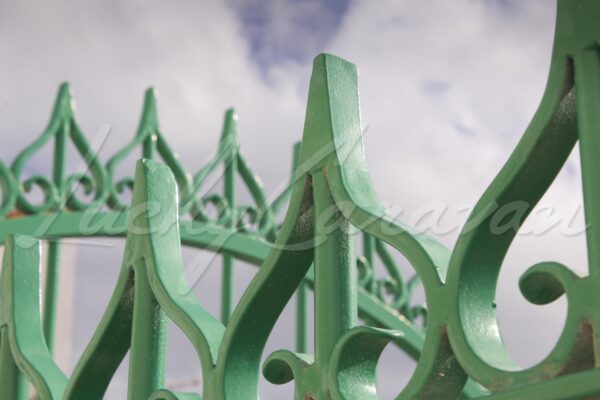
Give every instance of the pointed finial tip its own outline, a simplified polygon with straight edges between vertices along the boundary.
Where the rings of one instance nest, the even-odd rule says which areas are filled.
[[[59,89],[59,98],[63,99],[72,97],[72,89],[71,84],[67,81],[65,81],[60,84]]]
[[[152,104],[156,103],[156,99],[158,95],[158,91],[153,87],[151,86],[145,90],[144,99],[145,103],[152,103]]]
[[[71,86],[69,82],[68,81],[64,81],[60,84],[59,88],[60,90],[64,90],[69,91],[71,90]]]
[[[66,81],[60,84],[54,108],[53,115],[56,116],[60,115],[65,116],[70,116],[75,110],[75,103],[73,99],[72,89],[69,82]]]
[[[316,63],[320,61],[331,60],[340,59],[338,60],[343,60],[342,58],[332,54],[323,52],[323,53],[318,54],[314,59],[315,64]]]
[[[149,87],[145,90],[144,95],[142,109],[142,113],[138,130],[138,135],[143,135],[147,128],[150,128],[155,131],[158,130],[158,126],[157,103],[156,98],[157,92],[153,87]],[[154,137],[157,136],[154,134],[151,138],[151,140],[155,141]]]
[[[156,114],[157,102],[157,96],[158,92],[155,88],[151,86],[146,89],[144,97],[143,112],[146,116],[153,115],[151,114]]]
[[[356,65],[349,61],[341,57],[328,53],[321,53],[315,57],[313,63],[313,69],[319,65],[328,66],[336,66],[336,68],[342,67],[343,68],[349,68],[356,71],[357,69]]]
[[[239,117],[238,118],[238,114],[235,109],[236,108],[231,107],[226,110],[226,118],[229,118],[235,121],[237,121]]]
[[[154,86],[150,86],[145,90],[145,94],[148,95],[155,97],[156,97],[158,93]]]

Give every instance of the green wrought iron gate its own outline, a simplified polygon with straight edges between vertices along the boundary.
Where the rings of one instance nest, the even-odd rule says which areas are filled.
[[[192,177],[180,164],[160,131],[153,91],[147,91],[139,130],[133,141],[104,165],[92,150],[74,118],[68,85],[61,86],[48,129],[9,166],[0,163],[2,202],[0,209],[0,236],[5,249],[0,285],[0,399],[28,399],[30,383],[41,399],[100,399],[126,353],[130,352],[129,399],[257,399],[259,373],[276,385],[294,380],[296,399],[377,399],[375,373],[381,351],[391,341],[419,362],[400,399],[454,399],[458,398],[529,399],[600,398],[600,280],[597,262],[600,258],[600,186],[598,182],[600,138],[600,2],[593,0],[559,0],[554,49],[547,87],[540,106],[513,154],[478,202],[452,252],[432,239],[396,222],[387,213],[371,184],[363,152],[356,66],[332,55],[320,55],[314,61],[302,143],[295,150],[291,186],[271,203],[239,150],[234,111],[227,111],[217,156]],[[516,231],[493,232],[490,222],[510,202],[527,202],[530,211],[550,185],[578,140],[580,145],[590,274],[580,277],[562,264],[547,261],[530,267],[520,280],[521,293],[531,302],[544,305],[565,294],[569,300],[567,321],[557,345],[542,362],[522,370],[510,358],[499,335],[494,300],[500,268]],[[122,267],[114,292],[97,329],[70,377],[63,374],[52,358],[61,237],[126,236]],[[206,312],[190,291],[183,272],[181,245],[208,249],[223,255],[221,319]],[[203,394],[177,393],[164,389],[166,320],[172,320],[193,344],[202,366]],[[264,346],[281,311],[296,293],[297,330],[296,349],[275,351],[261,364]],[[54,162],[51,176],[24,176],[24,166],[43,145],[54,142]],[[237,305],[231,300],[235,258],[260,266]],[[224,172],[223,195],[199,196],[207,175],[221,167]],[[307,354],[307,291],[314,291],[315,354]],[[115,171],[126,156],[141,149],[143,159],[138,161],[135,176],[117,180]],[[86,162],[86,173],[67,173],[66,151],[71,142]],[[49,240],[46,287],[40,292],[40,239]],[[255,204],[237,205],[235,180],[240,175]],[[401,253],[417,271],[407,280],[400,273],[393,254]],[[425,290],[427,308],[411,304],[411,293],[420,280]],[[389,276],[382,279],[374,276],[374,263],[383,263]],[[354,243],[357,232],[364,241],[360,257]],[[127,189],[133,191],[131,207],[122,198]],[[40,189],[44,198],[34,202],[30,191]],[[81,200],[75,187],[82,188],[90,201]],[[216,218],[205,211],[208,206],[218,209]],[[283,221],[278,215],[288,205]]]

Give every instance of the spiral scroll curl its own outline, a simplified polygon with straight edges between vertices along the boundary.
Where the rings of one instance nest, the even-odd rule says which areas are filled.
[[[11,168],[15,179],[19,184],[16,204],[18,211],[28,214],[35,214],[67,208],[73,210],[82,210],[102,207],[107,197],[106,171],[99,161],[95,152],[90,145],[75,120],[73,102],[69,85],[65,83],[60,87],[53,112],[48,127],[36,141],[22,151],[15,159]],[[45,144],[54,139],[55,143],[53,157],[53,179],[40,175],[36,175],[23,179],[25,166]],[[69,139],[82,158],[85,172],[67,175],[66,170],[67,146]],[[83,201],[76,196],[76,189],[79,185],[83,187],[84,194],[92,198],[88,201]],[[42,201],[32,201],[29,196],[37,188],[41,193]]]
[[[519,281],[523,296],[534,304],[547,304],[565,294],[568,301],[567,323],[556,346],[542,362],[528,369],[520,369],[509,357],[499,333],[494,302],[497,281],[503,260],[517,232],[493,233],[488,223],[495,213],[474,224],[471,217],[452,254],[433,239],[410,230],[387,215],[368,176],[362,146],[355,66],[338,58],[324,54],[315,60],[301,159],[284,223],[280,228],[273,219],[277,207],[267,204],[262,186],[239,153],[237,141],[228,136],[219,155],[192,179],[174,160],[155,123],[155,108],[149,107],[145,127],[132,143],[109,162],[110,186],[104,180],[104,169],[97,164],[73,119],[69,96],[59,95],[56,116],[40,139],[18,156],[10,171],[0,164],[1,189],[19,186],[20,193],[3,197],[0,215],[5,215],[15,203],[18,210],[29,214],[64,209],[85,209],[103,201],[109,189],[109,207],[122,210],[126,207],[120,196],[132,188],[138,205],[150,191],[170,203],[177,202],[175,180],[179,185],[180,211],[190,212],[195,221],[217,223],[231,229],[254,232],[277,241],[240,301],[227,327],[208,314],[186,290],[179,251],[177,204],[167,217],[175,223],[165,236],[130,236],[122,272],[106,315],[67,384],[65,398],[101,397],[131,343],[111,344],[111,335],[132,335],[135,285],[149,284],[143,290],[184,332],[195,347],[202,364],[205,398],[256,399],[261,354],[278,317],[298,286],[305,282],[315,255],[314,249],[295,245],[315,242],[316,218],[314,176],[319,176],[322,187],[346,222],[372,236],[389,277],[375,278],[373,261],[363,258],[358,259],[360,295],[366,294],[398,311],[399,330],[379,329],[356,324],[337,333],[327,363],[317,363],[314,357],[282,350],[271,354],[262,371],[271,382],[282,383],[295,379],[297,396],[309,396],[315,389],[338,398],[376,399],[375,372],[379,356],[387,343],[394,342],[418,359],[417,369],[398,399],[459,397],[464,391],[470,398],[489,394],[468,380],[475,380],[494,393],[490,398],[527,398],[528,388],[546,384],[553,399],[597,395],[600,320],[598,316],[600,269],[594,262],[600,259],[600,218],[597,182],[600,117],[600,79],[599,24],[576,28],[571,19],[589,21],[590,0],[559,1],[559,18],[550,78],[540,109],[508,162],[472,211],[475,217],[492,204],[502,206],[518,200],[534,206],[552,182],[578,139],[581,152],[590,264],[590,275],[579,277],[566,266],[552,261],[531,266]],[[38,176],[24,178],[24,165],[41,146],[55,138],[59,150],[71,138],[91,169],[91,175],[75,174],[66,177],[60,161],[52,179]],[[229,161],[235,163],[256,204],[238,206],[225,195],[198,196],[206,175]],[[140,146],[150,158],[156,150],[165,158],[169,169],[142,160],[136,189],[130,177],[112,183],[116,166],[132,149]],[[409,304],[412,291],[419,281],[423,284],[428,309],[422,355],[414,350],[414,320],[426,310]],[[384,244],[405,257],[419,277],[404,281],[393,264]],[[171,399],[200,398],[153,387],[140,398]],[[90,204],[71,197],[76,185],[94,199]],[[355,256],[346,237],[335,256]],[[583,385],[566,392],[558,386],[567,378]],[[37,189],[43,193],[43,201],[35,203],[27,196]],[[321,306],[334,315],[342,305],[333,302]],[[106,368],[98,375],[93,362],[102,359]],[[311,156],[328,147],[332,152],[317,160]],[[132,373],[132,390],[145,390],[136,385],[137,375]],[[217,208],[217,217],[210,219],[207,207]],[[161,225],[158,219],[138,220],[142,223]],[[170,182],[163,193],[158,181]],[[350,300],[342,306],[355,307]],[[131,353],[148,355],[138,349]]]
[[[598,18],[597,3],[585,0],[577,2],[559,1],[554,48],[548,82],[540,106],[510,158],[478,202],[467,224],[494,201],[500,210],[512,202],[525,202],[530,212],[550,186],[578,140],[580,145],[588,245],[589,276],[579,277],[564,265],[556,262],[543,262],[530,267],[520,278],[520,288],[526,299],[535,304],[546,304],[566,293],[568,307],[565,324],[556,345],[543,360],[530,368],[522,369],[512,359],[501,338],[494,303],[497,281],[504,259],[518,230],[495,233],[490,222],[496,212],[473,225],[474,229],[462,233],[453,252],[448,275],[448,301],[454,305],[448,323],[450,341],[460,364],[470,376],[493,392],[525,393],[529,384],[542,382],[550,388],[562,376],[594,368],[600,359],[596,332],[600,331],[598,312],[591,304],[598,304],[597,288],[600,283],[597,272],[599,216],[597,212],[597,153],[600,143],[597,138],[600,125],[597,116],[600,109],[600,29],[597,24],[582,25],[581,21]],[[587,384],[581,384],[580,395],[595,396],[600,390]],[[595,370],[581,375],[581,379],[598,379],[599,373]],[[573,387],[568,396],[577,396]],[[552,393],[563,398],[568,395]]]
[[[13,210],[15,206],[18,191],[16,182],[11,170],[0,160],[0,181],[1,197],[2,201],[0,204],[0,217],[3,217]]]
[[[414,274],[407,282],[402,278],[399,269],[385,245],[382,241],[376,240],[376,246],[377,252],[381,259],[388,274],[383,277],[376,277],[375,272],[375,267],[366,257],[362,256],[357,258],[358,277],[358,283],[360,287],[383,303],[391,307],[414,324],[418,318],[422,318],[422,325],[426,326],[427,309],[425,304],[412,305],[412,299],[415,288],[419,286],[421,282],[418,274]]]

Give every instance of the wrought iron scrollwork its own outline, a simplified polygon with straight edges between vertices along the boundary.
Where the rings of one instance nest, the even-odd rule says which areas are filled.
[[[183,200],[188,198],[191,185],[191,176],[180,163],[177,157],[165,140],[159,125],[157,112],[156,93],[153,88],[148,88],[145,94],[141,117],[137,133],[132,141],[110,158],[106,166],[111,183],[108,204],[112,209],[124,209],[128,207],[128,203],[121,201],[121,196],[125,190],[133,190],[133,176],[127,176],[116,181],[115,176],[118,166],[125,158],[136,150],[140,150],[140,156],[149,159],[155,159],[156,155],[160,156],[165,163],[172,170],[177,182],[180,196]]]
[[[600,221],[596,206],[600,187],[597,181],[600,121],[597,114],[600,109],[600,30],[595,22],[600,15],[597,1],[559,1],[554,47],[548,83],[540,105],[524,135],[505,165],[478,202],[466,224],[475,227],[461,235],[453,252],[448,278],[449,302],[454,305],[448,320],[448,328],[453,349],[466,373],[492,391],[506,391],[517,399],[531,393],[530,384],[539,383],[539,393],[550,398],[575,398],[598,395],[600,389],[590,382],[597,381],[600,371],[594,368],[600,358],[597,350],[598,314],[596,289],[600,283],[597,272]],[[524,297],[536,304],[547,304],[566,292],[568,303],[567,317],[561,337],[546,358],[533,367],[520,369],[508,354],[500,336],[494,304],[497,279],[505,256],[517,231],[495,232],[490,220],[511,202],[525,202],[529,213],[555,179],[578,140],[580,148],[588,247],[589,275],[581,278],[561,263],[547,262],[534,265],[521,277],[520,286]],[[559,382],[578,382],[577,386],[555,390]],[[495,211],[482,214],[495,201]],[[477,215],[487,215],[480,222],[472,223]]]
[[[17,156],[12,165],[12,171],[21,189],[16,191],[18,211],[28,214],[37,214],[50,211],[55,211],[65,208],[73,210],[81,210],[89,208],[100,208],[106,199],[108,192],[106,172],[78,125],[74,116],[74,105],[69,85],[64,83],[60,88],[48,127],[40,137]],[[34,175],[23,179],[25,164],[52,138],[54,143],[52,178],[41,175]],[[67,175],[67,150],[69,139],[81,157],[84,164],[84,172]],[[28,194],[36,187],[41,191],[43,199],[41,202],[33,202],[28,199]],[[75,191],[78,186],[83,187],[85,195],[92,196],[91,201],[85,201],[78,198]]]
[[[357,258],[358,276],[358,282],[359,286],[385,304],[393,308],[413,323],[419,318],[423,319],[421,324],[426,325],[427,308],[425,304],[412,304],[413,295],[416,288],[421,282],[418,274],[414,274],[407,281],[403,278],[394,256],[389,252],[388,247],[383,241],[369,236],[368,234],[364,234],[365,253],[369,253],[368,256],[362,256]],[[386,273],[384,277],[377,277],[375,270],[375,262],[374,255],[376,255],[383,265]],[[375,325],[377,321],[368,321]]]
[[[2,200],[0,204],[0,218],[5,216],[10,212],[14,210],[16,200],[18,191],[17,185],[11,170],[0,160],[0,188],[2,197],[1,198]]]
[[[364,378],[368,384],[361,393],[374,390],[374,360],[388,341],[405,342],[402,332],[357,326],[358,296],[356,256],[352,250],[353,224],[359,226],[362,220],[351,217],[354,199],[340,198],[340,190],[346,183],[335,175],[360,167],[361,154],[354,154],[344,172],[338,170],[341,153],[349,148],[336,141],[338,130],[326,130],[314,124],[307,124],[285,219],[263,264],[236,307],[226,327],[203,309],[194,297],[185,280],[180,251],[179,212],[187,210],[178,201],[177,179],[169,166],[161,166],[150,160],[139,161],[133,186],[133,198],[127,231],[127,239],[122,269],[112,297],[94,335],[70,377],[64,376],[52,361],[40,327],[38,337],[29,337],[23,320],[14,318],[14,308],[4,309],[2,329],[14,333],[10,340],[2,339],[5,350],[1,370],[15,364],[14,375],[21,382],[25,376],[44,399],[101,397],[126,353],[130,351],[130,370],[129,396],[133,398],[176,399],[199,398],[195,395],[178,393],[164,389],[164,341],[166,317],[175,322],[194,345],[203,366],[203,398],[256,398],[262,350],[271,330],[283,308],[298,286],[302,285],[311,265],[315,261],[314,286],[318,308],[317,352],[314,357],[298,355],[308,369],[330,377],[334,380],[319,380],[299,372],[294,374],[298,392],[323,393],[330,391],[345,396],[345,377],[338,374],[358,359],[371,366],[371,373]],[[316,61],[308,114],[314,113],[319,121],[330,113],[314,109],[320,98],[328,99],[329,90],[321,81],[355,78],[355,69],[351,64],[332,56],[322,55]],[[26,291],[15,286],[10,274],[17,267],[25,273],[38,270],[39,261],[37,241],[27,237],[18,237],[7,244],[23,255],[14,260],[10,251],[6,253],[1,283],[20,293]],[[426,264],[423,268],[437,276],[438,262],[445,262],[445,250],[427,240],[410,236],[392,244],[412,261]],[[227,157],[234,157],[243,178],[253,178],[236,146],[224,146],[214,164]],[[265,374],[275,381],[268,371],[277,374],[290,358],[276,353],[265,364]],[[17,343],[38,347],[46,362],[31,358],[22,361]],[[350,102],[347,110],[343,102],[331,101],[331,107],[342,107],[331,112],[330,116],[355,117],[357,103]],[[30,293],[16,298],[17,306],[34,307],[30,312],[40,316],[39,301],[30,301]],[[324,138],[333,142],[324,146],[331,150],[319,159],[312,157],[312,151]],[[356,353],[358,343],[365,337],[377,338],[370,350]],[[267,206],[261,188],[251,185],[259,209]],[[212,168],[207,168],[196,176],[197,185]],[[223,143],[231,143],[231,130],[225,129]],[[325,260],[334,261],[341,268],[326,268]],[[421,242],[430,244],[434,255],[430,257]],[[376,231],[368,231],[378,240],[388,240]],[[25,241],[36,244],[26,249],[17,246]],[[397,269],[390,269],[397,282],[401,282]],[[379,247],[379,252],[388,263],[386,251]],[[395,300],[399,309],[404,305],[399,296]],[[231,226],[232,220],[221,220],[222,224]],[[276,227],[263,222],[263,229]],[[26,281],[35,280],[38,275],[32,274]],[[52,387],[48,391],[44,387],[49,381]],[[354,84],[345,95],[352,95]],[[12,304],[3,297],[3,305]],[[231,112],[225,117],[233,121]],[[372,279],[364,287],[374,285]]]

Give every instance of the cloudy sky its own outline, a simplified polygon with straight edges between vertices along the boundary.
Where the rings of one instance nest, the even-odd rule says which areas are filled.
[[[362,114],[368,163],[376,188],[389,208],[404,221],[428,230],[451,247],[467,214],[507,158],[533,115],[542,93],[549,64],[556,2],[548,0],[401,0],[391,1],[312,0],[148,1],[73,1],[45,2],[0,0],[0,131],[3,136],[0,158],[9,164],[18,150],[38,136],[45,126],[58,85],[67,79],[73,85],[79,121],[91,141],[108,130],[109,136],[100,153],[104,161],[134,135],[144,89],[152,85],[158,90],[160,119],[165,136],[189,169],[195,172],[214,151],[225,109],[233,105],[239,113],[239,133],[243,151],[271,194],[277,192],[288,176],[292,143],[300,139],[313,56],[327,50],[359,65]],[[534,262],[551,259],[564,262],[580,273],[585,271],[585,241],[582,235],[579,157],[574,153],[542,203],[567,222],[541,235],[548,221],[541,217],[528,222],[528,234],[520,235],[507,257],[499,286],[498,308],[507,345],[521,364],[532,365],[550,351],[564,320],[564,300],[542,308],[530,305],[518,294],[517,277]],[[83,321],[76,335],[75,355],[83,348],[113,284],[120,257],[118,243],[100,240],[106,247],[82,246],[78,251],[77,294],[83,298],[76,308],[76,319]],[[397,388],[394,381],[406,379],[406,369],[393,369],[395,353],[386,353],[387,378],[381,385],[387,399]],[[32,159],[28,173],[47,171],[50,165],[47,154]],[[116,266],[103,269],[88,259],[101,250]],[[423,217],[423,209],[447,210],[434,227]],[[178,378],[193,375],[198,366],[174,369]],[[93,289],[99,294],[85,301],[83,294]],[[117,385],[110,396],[117,399],[122,393]],[[243,288],[250,271],[237,284]],[[74,156],[69,165],[79,165]]]

